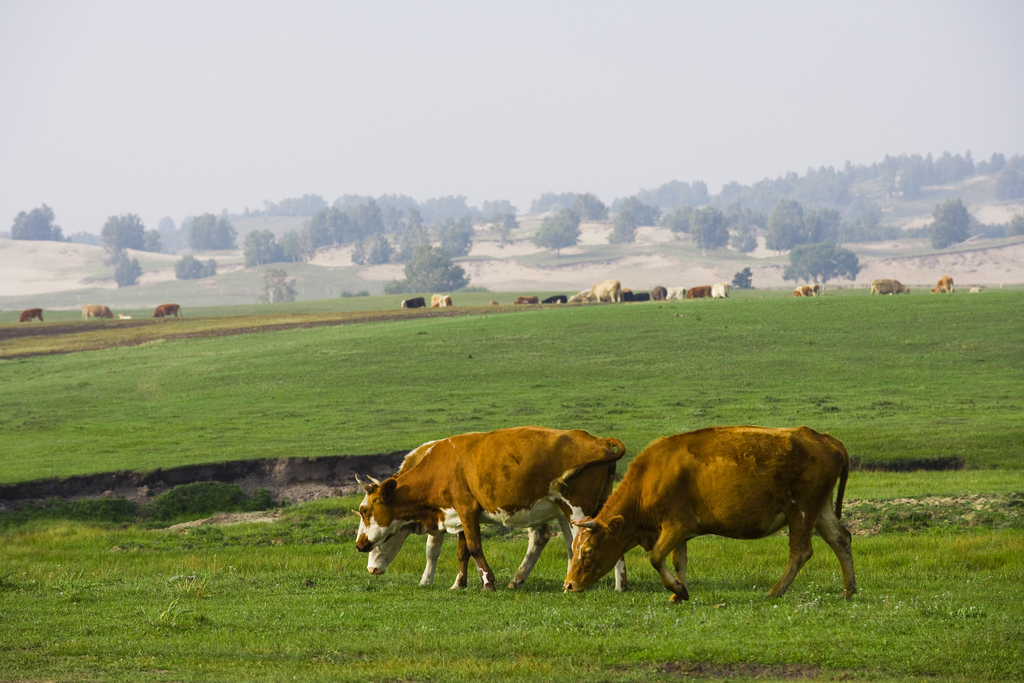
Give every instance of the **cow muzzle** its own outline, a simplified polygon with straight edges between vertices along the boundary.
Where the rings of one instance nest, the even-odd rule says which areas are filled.
[[[385,569],[373,566],[375,567],[368,567],[368,572],[373,575],[377,575],[377,576],[385,574]]]
[[[360,552],[370,552],[374,546],[365,535],[360,535],[356,542],[356,549]]]
[[[574,592],[572,593],[583,592],[585,589],[580,582],[576,582],[574,585],[574,582],[570,580],[566,580],[563,586],[563,590],[566,592]]]

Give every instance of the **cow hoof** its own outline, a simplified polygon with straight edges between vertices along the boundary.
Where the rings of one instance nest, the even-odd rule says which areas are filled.
[[[685,587],[681,593],[673,593],[670,599],[670,603],[678,603],[684,601],[688,601],[689,597]]]
[[[509,582],[508,587],[510,589],[514,589],[521,585],[520,583],[514,580],[513,580]]]
[[[483,592],[493,592],[495,591],[495,587],[493,583],[487,583],[489,584],[484,584],[482,588]]]

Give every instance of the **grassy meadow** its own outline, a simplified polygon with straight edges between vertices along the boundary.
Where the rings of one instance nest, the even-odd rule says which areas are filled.
[[[805,425],[834,434],[866,466],[959,457],[968,469],[952,472],[853,472],[846,493],[852,518],[881,520],[853,538],[859,594],[844,602],[838,560],[817,537],[814,555],[781,600],[764,597],[786,564],[784,537],[749,542],[705,537],[690,544],[690,602],[675,607],[640,550],[629,553],[630,592],[616,594],[609,576],[582,596],[561,593],[566,563],[560,538],[554,538],[524,587],[505,589],[526,548],[525,534],[487,530],[484,549],[499,581],[496,594],[448,591],[455,574],[454,542],[447,540],[434,587],[419,587],[424,540],[413,537],[385,576],[371,577],[354,545],[356,497],[285,507],[274,522],[152,530],[140,525],[35,520],[4,532],[0,544],[0,681],[448,680],[648,680],[711,679],[1018,680],[1024,671],[1024,616],[1019,609],[1024,583],[1024,536],[1019,513],[1024,477],[1024,291],[992,291],[981,295],[871,297],[860,291],[838,291],[817,299],[793,299],[780,293],[739,292],[730,300],[618,305],[482,309],[453,317],[397,311],[388,297],[365,297],[269,307],[196,309],[185,320],[75,323],[68,335],[1,337],[0,402],[0,484],[121,469],[140,470],[243,458],[384,453],[452,434],[526,424],[578,429],[623,439],[632,458],[655,437],[717,424]],[[264,327],[301,320],[317,326],[217,337],[222,327]],[[376,304],[388,315],[362,315]]]

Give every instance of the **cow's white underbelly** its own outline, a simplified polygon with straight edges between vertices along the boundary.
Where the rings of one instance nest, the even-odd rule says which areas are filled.
[[[560,507],[552,500],[546,498],[538,501],[531,506],[511,513],[501,509],[493,511],[481,511],[480,522],[487,524],[497,524],[509,527],[532,527],[556,519],[561,513]],[[444,518],[442,523],[448,533],[457,534],[463,530],[461,520],[454,508],[443,509]]]

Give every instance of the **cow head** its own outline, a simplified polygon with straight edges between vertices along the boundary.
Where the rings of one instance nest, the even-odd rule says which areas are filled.
[[[389,565],[395,560],[405,541],[412,532],[416,530],[417,525],[410,523],[403,526],[384,541],[370,549],[368,558],[367,567],[368,572],[375,575],[381,575],[385,573]]]
[[[361,552],[368,552],[388,539],[407,523],[407,520],[396,519],[391,506],[398,483],[393,476],[381,482],[371,477],[369,483],[365,483],[356,476],[356,480],[362,487],[366,494],[359,508],[360,524],[356,547]]]
[[[568,573],[564,585],[564,590],[570,592],[582,592],[589,586],[612,570],[618,560],[622,557],[625,541],[622,537],[624,522],[623,516],[616,515],[605,524],[589,517],[585,519],[571,521],[579,530],[572,543],[572,556]]]

